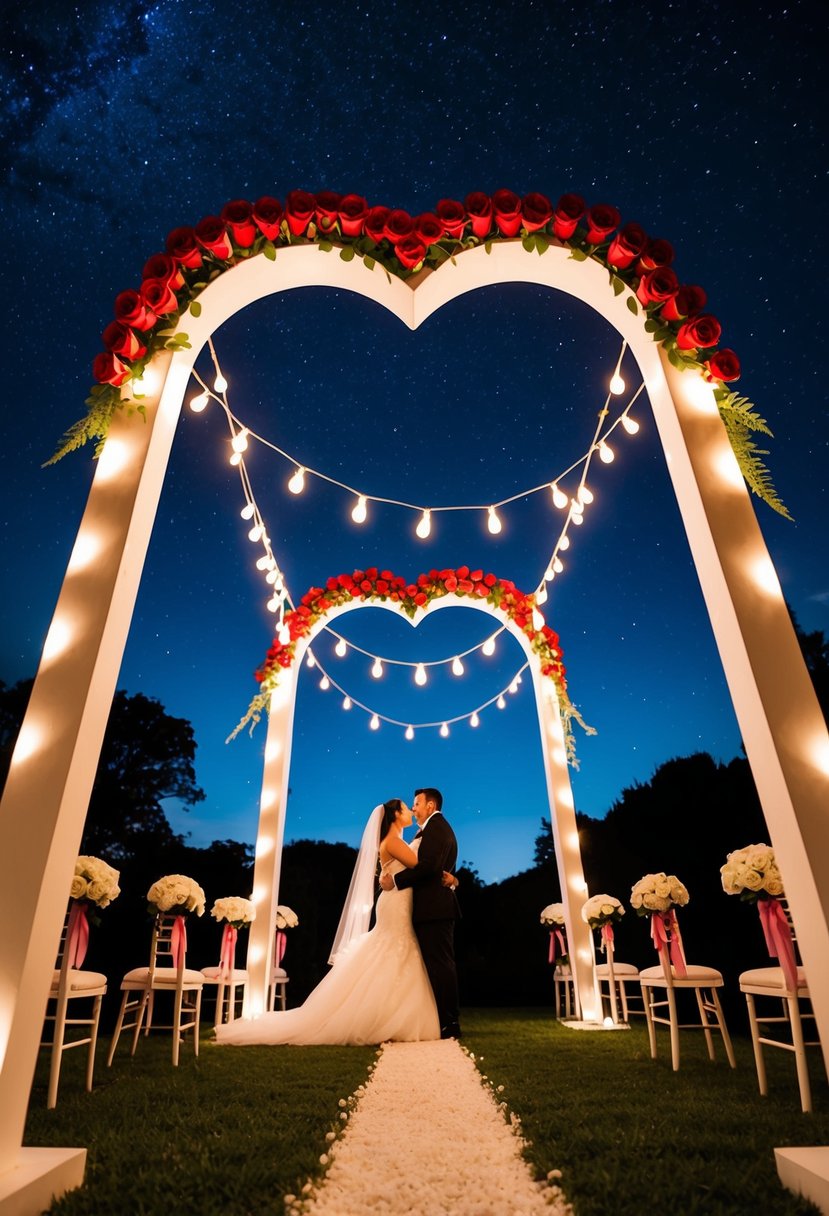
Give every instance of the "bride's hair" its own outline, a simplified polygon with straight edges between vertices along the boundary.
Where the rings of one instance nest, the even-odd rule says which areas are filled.
[[[380,824],[378,842],[382,842],[395,820],[397,814],[402,808],[402,801],[398,798],[394,798],[389,800],[383,804],[383,813]]]

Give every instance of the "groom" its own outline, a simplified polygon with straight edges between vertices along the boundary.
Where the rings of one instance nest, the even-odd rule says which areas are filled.
[[[413,889],[413,926],[436,1001],[441,1039],[460,1037],[458,984],[454,954],[454,926],[459,914],[454,889],[443,885],[443,871],[454,872],[457,860],[457,842],[453,831],[441,812],[443,799],[440,792],[432,787],[416,790],[412,809],[420,829],[415,838],[422,837],[416,866],[401,871],[393,877],[385,875],[380,879],[383,888]]]

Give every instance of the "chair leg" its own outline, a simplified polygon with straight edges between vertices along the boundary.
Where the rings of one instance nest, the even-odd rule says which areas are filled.
[[[716,989],[712,989],[711,994],[713,1003],[726,1054],[729,1064],[732,1069],[736,1068],[736,1062],[731,1039],[725,1020],[720,1000]]]
[[[172,1062],[174,1067],[179,1065],[179,1061],[181,1034],[181,1017],[183,998],[183,993],[178,989],[175,994],[174,1010],[172,1030]]]
[[[287,989],[286,984],[283,983],[281,986],[280,999],[282,1012],[286,1010],[287,1002]]]
[[[797,995],[791,995],[786,1000],[792,1031],[792,1036],[795,1054],[797,1074],[801,1100],[801,1105],[803,1113],[810,1113],[812,1109],[811,1094],[807,1062]]]
[[[678,1018],[675,991],[671,986],[666,988],[669,1009],[672,1067],[674,1071],[678,1071],[680,1064],[680,1048]]]
[[[704,1033],[709,1057],[711,1061],[715,1061],[715,1055],[713,1042],[704,999],[701,987],[694,989],[699,1012],[701,1025]]]
[[[622,1016],[623,1022],[628,1023],[629,1020],[626,991],[626,982],[622,979],[619,984],[621,1005],[622,1009]]]
[[[111,1066],[122,1029],[129,993],[125,991],[123,995],[121,1004],[109,1050],[107,1061],[107,1067]]]
[[[150,1025],[152,1014],[152,992],[144,990],[138,1003],[136,1009],[136,1018],[131,1049],[131,1056],[135,1055],[145,1015],[147,1016],[147,1023],[145,1033],[145,1038],[149,1033]]]
[[[98,995],[94,1000],[90,1033],[90,1040],[87,1060],[86,1081],[86,1091],[91,1093],[93,1086],[93,1076],[102,1000],[102,995]]]
[[[197,989],[196,994],[193,1032],[194,1040],[194,1053],[197,1058],[199,1054],[199,1039],[202,993],[202,989]]]
[[[220,979],[217,985],[216,995],[215,1018],[214,1025],[217,1027],[224,1023],[224,1005],[226,986],[223,980]]]
[[[754,999],[752,993],[745,993],[746,997],[752,1043],[758,1080],[759,1091],[761,1096],[768,1096],[767,1078]]]
[[[649,1041],[651,1058],[656,1060],[657,1056],[657,1049],[655,1027],[653,1020],[652,999],[653,1001],[653,989],[649,986],[642,985],[642,988]]]
[[[53,1109],[56,1104],[65,1032],[66,1015],[67,1011],[65,1003],[61,1008],[59,1001],[55,1013],[55,1020],[50,1069],[50,1073],[47,1097],[47,1109]]]

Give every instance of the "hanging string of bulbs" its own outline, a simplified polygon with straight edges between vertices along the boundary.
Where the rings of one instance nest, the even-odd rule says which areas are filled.
[[[267,609],[278,615],[277,632],[281,641],[289,640],[284,620],[285,604],[295,607],[272,547],[262,514],[257,504],[244,459],[251,439],[274,451],[296,466],[287,488],[297,495],[304,490],[306,474],[335,485],[356,497],[351,516],[358,525],[366,521],[369,502],[394,506],[421,513],[415,532],[421,540],[431,536],[431,514],[450,511],[486,511],[488,532],[497,536],[503,526],[496,510],[539,492],[550,490],[554,507],[568,512],[534,596],[540,605],[548,600],[547,584],[565,569],[559,554],[570,547],[569,527],[583,524],[584,508],[595,499],[586,482],[592,459],[597,452],[602,463],[611,464],[615,455],[607,440],[620,424],[630,436],[638,432],[640,426],[629,413],[644,388],[642,383],[616,420],[607,424],[611,398],[626,391],[620,371],[627,344],[623,342],[589,449],[554,479],[485,506],[480,504],[423,507],[403,501],[366,494],[322,472],[299,464],[293,456],[246,426],[231,410],[227,398],[228,383],[223,373],[211,338],[208,345],[215,372],[212,390],[194,369],[193,374],[202,391],[189,402],[192,412],[201,413],[212,398],[218,402],[227,420],[231,442],[230,464],[238,469],[245,503],[240,516],[252,525],[247,538],[264,549],[256,564],[270,588]],[[345,710],[356,705],[370,716],[370,729],[378,729],[381,722],[406,727],[406,738],[413,738],[414,730],[439,727],[441,736],[447,737],[450,725],[467,719],[474,728],[480,723],[480,713],[494,703],[500,710],[506,707],[505,693],[517,693],[526,662],[503,690],[471,711],[440,722],[406,723],[379,713],[348,694],[321,666],[310,647],[305,656],[308,667],[319,667],[321,674],[319,685],[323,691],[333,687],[342,693]],[[417,686],[428,683],[427,669],[448,664],[456,677],[464,674],[463,658],[479,650],[486,656],[494,655],[497,639],[504,625],[479,643],[456,655],[436,660],[415,662],[379,656],[352,643],[326,625],[323,629],[336,639],[334,654],[339,658],[345,657],[349,648],[372,660],[371,675],[382,679],[385,665],[412,668]],[[580,466],[581,471],[575,495],[569,498],[558,484]]]

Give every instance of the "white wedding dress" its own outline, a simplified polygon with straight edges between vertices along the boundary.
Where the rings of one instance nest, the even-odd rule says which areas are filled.
[[[306,1045],[366,1045],[390,1041],[436,1040],[440,1037],[435,1001],[412,925],[412,890],[381,892],[377,902],[375,928],[355,938],[338,956],[332,968],[298,1009],[268,1013],[253,1019],[238,1019],[215,1029],[218,1045],[283,1044]],[[394,874],[405,867],[394,859],[382,866],[382,872]]]

